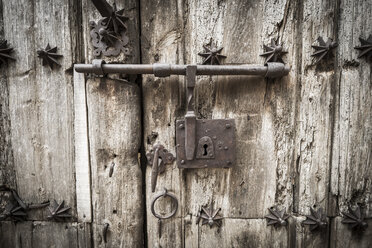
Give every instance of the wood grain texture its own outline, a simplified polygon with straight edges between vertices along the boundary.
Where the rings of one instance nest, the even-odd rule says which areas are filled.
[[[62,223],[38,221],[28,221],[16,224],[8,221],[0,222],[0,230],[2,235],[0,235],[1,247],[11,247],[18,248],[27,247],[34,248],[53,247],[57,248],[74,247],[82,248],[91,246],[84,241],[78,239],[78,228],[81,232],[85,227],[78,227],[77,222],[69,223]]]
[[[124,75],[109,75],[107,79],[87,78],[87,100],[89,135],[91,175],[92,205],[93,220],[92,229],[94,247],[143,247],[143,219],[142,176],[141,167],[138,160],[138,155],[141,143],[141,123],[140,88],[135,84],[136,76],[128,77]],[[132,53],[127,56],[123,54],[117,57],[103,57],[107,63],[139,63],[139,7],[137,1],[133,0],[116,1],[118,10],[125,8],[124,15],[130,18],[127,23],[127,32],[130,42],[128,47]],[[83,33],[85,56],[85,62],[90,63],[94,58],[90,35],[89,21],[97,21],[102,18],[90,0],[82,0],[83,14]],[[103,238],[103,228],[106,223],[109,225],[106,244]],[[115,1],[107,1],[111,4]]]
[[[37,203],[54,199],[60,202],[64,200],[67,205],[72,207],[71,213],[75,216],[75,185],[73,157],[74,156],[73,119],[72,64],[76,57],[74,48],[76,42],[73,30],[77,28],[76,19],[71,10],[74,6],[72,2],[67,1],[3,1],[4,34],[15,49],[14,55],[17,61],[8,67],[9,103],[9,108],[11,140],[13,150],[17,189],[21,198],[28,203]],[[36,50],[45,48],[48,43],[52,46],[58,46],[58,53],[65,55],[60,61],[61,66],[52,71],[49,67],[43,67],[40,60],[37,56]],[[45,219],[46,211],[33,211],[34,214],[30,214],[30,219],[39,220]]]
[[[170,245],[177,247],[183,247],[183,226],[184,206],[187,204],[183,201],[182,194],[184,187],[182,177],[183,171],[178,169],[175,162],[171,165],[167,165],[164,173],[158,176],[157,185],[155,193],[151,193],[151,166],[147,166],[146,173],[146,202],[147,230],[148,247],[166,247]],[[141,21],[142,25],[141,32],[142,63],[167,63],[184,64],[183,57],[182,38],[183,28],[183,1],[141,1]],[[143,75],[142,82],[143,107],[144,142],[146,153],[156,144],[160,143],[175,156],[175,122],[176,118],[181,116],[179,105],[181,104],[185,106],[181,100],[183,95],[180,91],[182,87],[183,77],[173,76],[166,78],[155,78],[150,75]],[[150,210],[150,204],[156,194],[161,191],[165,187],[172,193],[177,196],[179,203],[179,209],[174,217],[170,219],[162,221],[161,237],[160,238],[158,227],[158,219],[153,216]],[[164,214],[169,213],[169,202],[164,201],[157,203],[157,212]],[[165,13],[172,13],[170,16]]]
[[[221,207],[222,216],[233,218],[261,218],[272,205],[277,204],[289,207],[292,199],[291,192],[290,167],[292,162],[293,132],[295,97],[296,81],[289,76],[285,80],[269,81],[256,77],[220,77],[199,77],[196,88],[196,113],[199,118],[235,118],[237,139],[237,163],[230,169],[214,169],[178,170],[175,165],[169,166],[158,181],[158,188],[165,186],[172,189],[180,198],[181,208],[179,213],[183,218],[174,218],[168,221],[168,226],[173,220],[174,232],[170,237],[157,238],[157,221],[148,210],[147,232],[149,236],[148,243],[149,247],[174,243],[178,245],[200,244],[200,233],[184,219],[194,218],[201,207],[213,203],[215,207]],[[282,2],[267,9],[261,9],[264,3],[257,1],[249,3],[242,1],[228,4],[220,1],[189,1],[185,4],[178,2],[167,3],[154,1],[150,4],[142,5],[141,13],[143,26],[142,31],[143,63],[165,62],[170,63],[200,63],[202,59],[196,55],[203,49],[202,45],[212,38],[220,45],[224,46],[223,54],[229,55],[224,63],[263,63],[257,52],[262,49],[262,40],[259,34],[267,32],[266,42],[272,37],[282,36],[283,30],[271,27],[282,20],[286,22],[288,7],[286,3]],[[150,149],[155,142],[172,145],[174,141],[174,125],[175,119],[184,117],[185,111],[183,78],[173,77],[162,79],[145,76],[143,85],[144,107],[144,126],[146,149]],[[255,26],[245,22],[247,13],[252,14],[252,19],[256,18]],[[203,238],[207,240],[214,240],[214,232],[206,232]],[[170,9],[177,9],[175,15],[164,17],[164,13]],[[275,20],[265,21],[264,17],[272,15],[275,7]],[[152,168],[148,167],[146,178],[148,192],[150,172]],[[153,194],[147,194],[147,203],[152,200]],[[234,228],[229,221],[227,229]],[[157,139],[153,139],[154,133],[158,133]],[[232,39],[242,41],[232,43]],[[166,147],[172,151],[174,147]]]
[[[298,106],[297,130],[295,139],[297,176],[298,184],[297,183],[298,191],[296,192],[298,199],[298,212],[301,214],[307,213],[310,206],[321,207],[328,212],[328,196],[330,177],[331,140],[332,136],[334,103],[333,102],[334,95],[335,69],[334,65],[335,61],[335,57],[326,58],[317,65],[314,65],[310,55],[315,51],[310,45],[317,45],[317,37],[322,36],[326,41],[328,37],[337,40],[336,27],[337,24],[334,18],[337,14],[338,8],[336,1],[304,1],[302,7],[303,11],[302,16],[302,36],[301,45],[302,60],[301,69],[298,76],[301,90],[299,94]]]
[[[338,209],[342,211],[346,211],[348,205],[353,205],[360,204],[368,217],[372,217],[372,128],[372,81],[371,64],[364,58],[357,59],[359,52],[352,48],[360,45],[359,37],[365,38],[372,34],[372,3],[369,1],[345,1],[340,1],[339,27],[338,31],[339,45],[338,71],[336,85],[337,90],[336,95],[335,121],[334,130],[334,137],[332,145],[332,162],[331,193],[338,196]]]
[[[76,201],[78,220],[80,222],[92,222],[91,186],[91,179],[89,159],[88,129],[86,97],[86,86],[85,75],[74,71],[74,124],[75,146],[75,160],[76,182]]]
[[[341,217],[336,217],[332,223],[333,229],[332,227],[330,247],[334,248],[339,247],[359,248],[360,247],[372,247],[372,219],[366,220],[369,227],[363,232],[357,231],[353,231],[350,227],[346,225],[341,223],[342,219]]]
[[[142,189],[141,183],[142,179],[141,169],[138,160],[141,132],[140,127],[141,123],[140,116],[139,89],[137,85],[124,81],[96,78],[87,80],[87,97],[90,153],[91,159],[93,219],[94,221],[93,230],[95,242],[94,246],[101,247],[105,245],[100,237],[105,223],[109,224],[110,237],[107,245],[115,247],[142,247]],[[110,177],[110,170],[112,165],[113,171]]]
[[[11,188],[16,188],[13,154],[11,143],[10,122],[9,97],[9,87],[7,77],[7,67],[13,65],[11,60],[9,64],[2,64],[0,68],[0,185],[2,185]],[[3,14],[3,5],[1,0],[0,3],[0,39],[5,39],[4,33]]]
[[[199,247],[242,247],[287,247],[287,230],[285,227],[277,229],[273,227],[266,227],[266,220],[262,219],[224,219],[222,228],[211,228],[207,225],[199,226]]]

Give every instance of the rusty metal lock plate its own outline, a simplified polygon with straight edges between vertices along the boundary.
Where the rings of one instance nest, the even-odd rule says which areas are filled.
[[[236,150],[235,146],[236,142],[235,137],[235,123],[234,119],[214,119],[204,120],[206,119],[199,120],[197,119],[195,124],[196,132],[195,143],[196,143],[193,160],[186,160],[185,139],[185,120],[180,120],[176,121],[176,151],[177,163],[179,168],[228,168],[234,165],[236,158]]]

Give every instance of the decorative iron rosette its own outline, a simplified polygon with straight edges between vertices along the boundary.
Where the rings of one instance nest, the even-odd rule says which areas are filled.
[[[93,55],[98,58],[102,54],[105,56],[118,56],[121,51],[128,56],[130,54],[130,50],[126,47],[129,42],[129,38],[126,34],[126,30],[120,31],[120,36],[113,31],[108,28],[107,18],[103,18],[97,22],[91,21],[90,24],[91,29],[90,34],[92,39],[92,43],[94,48]]]

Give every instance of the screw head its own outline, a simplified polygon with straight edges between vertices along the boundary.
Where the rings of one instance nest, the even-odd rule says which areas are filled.
[[[226,129],[227,129],[231,128],[231,124],[226,124]]]
[[[179,128],[183,129],[181,128],[184,128],[184,124],[180,124],[179,127]]]
[[[228,150],[228,147],[226,146],[225,145],[224,150]]]
[[[180,160],[181,164],[185,164],[185,160],[181,160],[181,162]]]

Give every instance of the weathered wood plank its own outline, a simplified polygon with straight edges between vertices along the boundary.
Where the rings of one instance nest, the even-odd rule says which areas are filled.
[[[3,65],[0,69],[0,185],[10,188],[15,188],[15,177],[12,146],[11,144],[10,121],[9,98],[9,88],[7,78],[5,74],[7,68]],[[0,7],[0,13],[1,11],[1,5]]]
[[[28,221],[20,223],[16,223],[8,221],[2,221],[0,224],[0,237],[1,247],[9,247],[20,248],[24,247],[35,248],[52,247],[59,248],[72,247],[70,248],[87,247],[91,247],[87,244],[78,239],[78,229],[82,230],[86,228],[86,226],[82,226],[79,228],[77,223],[50,222],[42,221]]]
[[[331,236],[331,243],[330,247],[334,248],[338,247],[359,248],[366,248],[372,246],[372,219],[366,220],[369,226],[364,232],[360,231],[354,231],[350,228],[351,227],[341,223],[342,219],[341,217],[336,217],[332,223]]]
[[[75,223],[62,223],[44,222],[36,221],[31,224],[33,225],[32,232],[32,246],[35,247],[45,248],[54,247],[78,247],[77,224]]]
[[[91,205],[91,187],[90,177],[91,179],[90,171],[89,156],[88,133],[87,111],[86,98],[86,83],[84,74],[78,73],[74,71],[74,117],[75,145],[75,160],[76,182],[76,202],[78,218],[79,222],[92,222]]]
[[[7,77],[7,65],[2,64],[0,68],[0,185],[7,186],[5,187],[15,188],[15,179],[14,164],[12,148],[11,144],[10,123],[9,98],[9,87]],[[0,39],[5,39],[4,35],[3,12],[3,5],[1,0],[0,3]],[[12,65],[12,63],[9,64]]]
[[[92,242],[91,233],[92,233],[91,229],[92,231],[91,223],[78,223],[78,229],[77,227],[78,237],[78,247],[81,248],[89,248],[93,247]]]
[[[332,194],[338,196],[338,208],[342,211],[346,211],[348,205],[352,205],[361,204],[367,216],[372,217],[372,164],[371,160],[372,150],[372,100],[371,67],[369,62],[364,58],[357,59],[359,52],[352,47],[360,45],[359,37],[367,38],[372,32],[372,5],[371,1],[349,1],[345,0],[340,2],[340,19],[338,35],[339,49],[336,103],[335,114],[334,137],[332,145],[332,166],[331,189]]]
[[[94,245],[100,247],[104,246],[103,240],[98,238],[102,233],[104,224],[108,222],[110,235],[107,245],[114,247],[122,246],[129,247],[142,247],[142,222],[143,218],[142,199],[142,188],[141,184],[142,178],[141,170],[138,160],[138,154],[140,146],[141,127],[139,98],[140,94],[138,86],[123,80],[98,79],[88,79],[87,84],[88,117],[89,127],[89,136],[91,163],[93,216],[94,224],[93,228],[95,240],[101,240]]]
[[[292,160],[294,120],[295,115],[292,111],[295,104],[295,77],[275,82],[269,82],[256,77],[199,77],[196,89],[196,111],[199,118],[235,118],[237,129],[237,163],[230,169],[203,169],[178,171],[175,166],[169,166],[164,175],[159,176],[158,187],[171,185],[174,192],[180,196],[181,216],[195,216],[202,206],[213,202],[218,207],[222,207],[222,216],[238,218],[261,218],[272,205],[279,204],[288,208],[292,200],[291,192],[290,167]],[[170,63],[200,63],[201,58],[196,55],[202,50],[202,45],[212,38],[224,47],[223,54],[229,55],[224,63],[261,63],[258,51],[262,45],[262,37],[251,34],[260,34],[264,29],[264,35],[281,36],[284,30],[275,27],[277,22],[285,22],[295,14],[296,5],[291,6],[291,11],[288,15],[288,3],[281,1],[278,5],[272,4],[262,11],[263,2],[242,2],[227,3],[219,1],[188,1],[186,9],[182,3],[156,2],[142,4],[141,14],[143,26],[142,31],[143,63],[165,62]],[[174,137],[174,123],[176,118],[181,118],[185,113],[183,82],[176,77],[161,79],[145,76],[143,85],[144,107],[144,133],[148,142],[147,151],[156,141],[166,144],[168,150],[172,151],[172,144]],[[198,239],[198,232],[186,225],[184,236],[188,243]],[[148,208],[148,235],[157,230],[157,221],[152,216]],[[294,27],[289,25],[286,32],[292,35],[287,41],[291,44]],[[246,17],[248,12],[256,22],[250,26]],[[163,12],[169,12],[177,9],[176,16],[164,16]],[[166,240],[158,244],[175,243],[176,237]],[[148,193],[149,187],[150,167],[146,175]],[[153,133],[159,133],[155,142],[151,137]],[[154,245],[155,241],[149,238],[149,246]],[[149,195],[146,202],[151,202],[153,196]],[[276,17],[266,22],[264,17]],[[230,42],[232,39],[242,41],[241,43]],[[294,51],[288,58],[297,56]],[[183,221],[175,218],[174,222]],[[178,234],[178,228],[173,231]]]
[[[182,171],[178,169],[175,162],[171,165],[167,165],[164,173],[158,176],[157,185],[155,193],[151,193],[151,167],[147,165],[146,172],[146,206],[148,247],[165,247],[170,245],[176,247],[184,247],[183,234],[183,211],[185,204],[182,197],[182,192],[184,192],[182,180]],[[183,64],[182,31],[183,33],[183,16],[184,10],[183,1],[141,1],[141,33],[142,63],[170,63]],[[160,143],[175,156],[175,147],[174,143],[175,131],[175,121],[177,117],[180,117],[179,106],[185,104],[180,100],[184,98],[180,91],[183,81],[183,77],[173,76],[166,78],[155,78],[149,75],[143,75],[142,89],[144,112],[143,117],[145,150],[149,151],[154,144]],[[179,209],[174,218],[163,221],[162,228],[162,236],[159,238],[158,227],[158,219],[153,216],[150,210],[150,204],[156,194],[161,191],[165,187],[171,192],[177,196],[179,203]],[[167,213],[169,210],[167,202],[160,202],[156,204],[159,208],[159,212]],[[169,15],[165,13],[174,13]]]
[[[14,222],[8,221],[1,221],[0,224],[0,243],[2,247],[12,247],[17,248],[28,247],[32,248],[32,232],[33,226],[32,222],[29,221],[15,224]]]
[[[73,157],[74,153],[73,130],[73,96],[71,67],[75,57],[75,37],[71,36],[71,30],[77,28],[75,16],[70,12],[70,8],[74,3],[67,1],[3,1],[4,34],[15,48],[15,56],[18,61],[8,68],[9,100],[11,131],[11,139],[13,150],[18,193],[27,203],[38,202],[55,199],[59,202],[65,199],[66,205],[72,206],[72,214],[75,214],[75,185]],[[53,70],[42,66],[41,61],[37,56],[36,50],[46,47],[49,42],[51,46],[58,46],[58,53],[65,55],[60,61],[62,66]],[[36,211],[29,218],[39,220],[46,218],[46,211]]]
[[[302,225],[302,222],[307,218],[303,216],[292,216],[290,221],[292,226],[291,233],[294,239],[291,247],[310,247],[308,248],[317,247],[325,247],[323,248],[329,247],[329,236],[331,225],[328,218],[328,226],[323,229],[311,231],[308,225]]]
[[[227,218],[223,220],[223,225],[219,228],[215,227],[211,228],[207,225],[199,226],[200,237],[199,247],[213,248],[218,247],[274,247],[288,247],[288,242],[287,229],[284,227],[276,229],[273,227],[266,227],[266,220],[262,219],[229,219]],[[189,247],[187,243],[185,247]]]
[[[141,122],[140,93],[139,87],[135,83],[135,77],[130,77],[130,82],[123,80],[123,75],[109,75],[108,78],[115,78],[119,80],[92,78],[87,80],[87,99],[91,174],[93,223],[92,230],[95,247],[143,247],[143,217],[142,178],[141,167],[138,160],[138,155],[141,142]],[[122,1],[107,1],[111,4],[116,2],[118,10],[125,8],[124,15],[130,18],[127,23],[129,42],[128,47],[130,55],[121,54],[117,57],[102,57],[107,63],[139,63],[139,7],[136,0],[124,0]],[[90,21],[97,21],[102,18],[90,0],[82,0],[83,14],[83,37],[85,45],[85,60],[88,64],[94,59],[89,26]],[[105,223],[109,224],[106,244],[103,239],[103,228]],[[110,177],[110,170],[113,172]]]
[[[333,106],[335,74],[334,66],[335,58],[325,58],[322,62],[317,65],[312,65],[312,59],[311,55],[314,51],[310,45],[317,44],[317,37],[322,36],[325,40],[329,37],[335,40],[337,38],[335,17],[338,12],[337,1],[332,1],[303,1],[302,10],[302,40],[300,41],[302,46],[302,62],[298,76],[301,89],[299,93],[298,107],[297,128],[295,142],[296,151],[297,185],[296,200],[297,198],[298,212],[301,214],[307,213],[310,206],[323,207],[327,212],[330,175],[331,143],[333,123]]]

